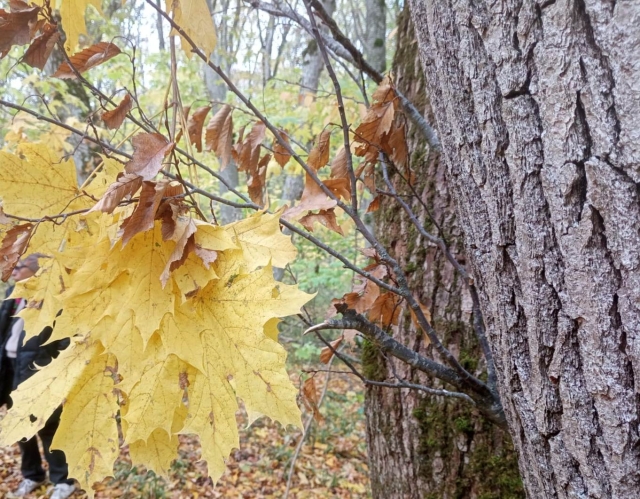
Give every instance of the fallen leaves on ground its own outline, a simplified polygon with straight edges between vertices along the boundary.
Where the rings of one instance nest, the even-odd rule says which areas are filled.
[[[300,437],[300,431],[286,431],[279,425],[262,418],[247,428],[247,419],[242,410],[237,413],[240,429],[240,450],[234,450],[229,458],[226,471],[215,488],[207,477],[205,464],[199,461],[200,447],[196,438],[183,435],[179,436],[179,457],[171,466],[167,481],[140,467],[132,467],[126,448],[122,449],[115,465],[115,478],[109,478],[96,485],[96,498],[103,499],[119,498],[126,499],[168,498],[175,499],[207,498],[279,499],[284,496],[290,461]],[[320,425],[314,423],[297,460],[289,495],[289,499],[314,499],[321,498],[360,499],[370,498],[361,389],[356,380],[333,375],[329,383],[329,390],[320,411],[324,417],[324,423]],[[0,449],[0,497],[6,497],[9,491],[14,490],[21,480],[18,444]],[[47,486],[43,486],[26,497],[30,499],[46,497]],[[324,375],[318,374],[318,390],[323,389]],[[87,498],[83,492],[77,491],[71,498],[76,499]],[[7,412],[1,408],[0,418]],[[299,383],[294,374],[294,383]]]

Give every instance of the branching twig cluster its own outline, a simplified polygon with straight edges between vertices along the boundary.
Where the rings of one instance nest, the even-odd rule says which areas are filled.
[[[298,163],[310,178],[353,222],[357,230],[375,251],[380,261],[389,268],[391,278],[386,280],[353,263],[346,257],[313,235],[283,217],[280,221],[282,225],[340,261],[348,268],[385,291],[397,295],[412,312],[418,325],[443,363],[438,362],[404,345],[375,323],[343,305],[339,310],[343,319],[331,319],[308,328],[349,368],[348,373],[355,375],[365,384],[391,388],[415,389],[432,395],[458,398],[473,404],[492,421],[501,426],[506,425],[496,387],[495,369],[490,347],[487,340],[477,291],[472,278],[452,253],[443,237],[427,231],[410,205],[396,190],[390,178],[391,160],[382,150],[379,154],[379,163],[386,189],[379,191],[395,200],[424,239],[439,248],[462,279],[473,301],[473,328],[484,353],[488,376],[486,383],[467,370],[444,344],[411,290],[403,268],[365,224],[358,206],[358,180],[351,152],[352,129],[346,115],[340,84],[331,60],[350,64],[379,84],[384,77],[369,65],[362,54],[343,33],[318,0],[304,0],[307,16],[303,15],[279,0],[269,3],[258,0],[246,0],[252,7],[273,15],[290,19],[315,37],[334,89],[338,106],[350,193],[350,204],[344,201],[323,183],[316,172],[290,144],[286,137],[251,101],[219,66],[213,63],[181,27],[152,0],[144,0],[190,45],[192,52],[220,77],[249,113],[262,122],[275,138],[275,143]],[[347,357],[338,352],[319,331],[329,329],[355,329],[384,353],[409,365],[421,372],[438,379],[457,390],[438,389],[407,381],[394,374],[395,382],[369,380],[362,375]],[[200,195],[213,202],[229,205],[238,209],[261,210],[260,206],[226,182],[223,176],[194,157],[192,153],[176,146],[171,153],[177,173],[172,173],[168,166],[162,171],[164,175],[183,184],[186,196]],[[101,140],[94,128],[94,135],[71,126],[6,100],[0,100],[0,106],[28,113],[39,119],[63,128],[99,146],[105,153],[131,159],[132,155]],[[196,166],[221,182],[240,200],[232,201],[213,194],[184,179],[178,168],[179,163]],[[436,132],[405,96],[395,89],[395,94],[405,113],[416,125],[434,154],[440,154],[440,145]],[[165,128],[171,139],[175,139],[178,114],[185,128],[177,81],[172,78],[173,102],[165,104],[165,111],[173,110],[172,123],[165,116]],[[106,104],[115,105],[114,101],[84,78],[69,64],[76,74],[77,80],[97,98],[104,109]],[[160,128],[152,123],[138,107],[141,119],[129,111],[127,118],[143,131],[161,134]],[[87,210],[81,210],[29,221],[38,223],[79,214]],[[318,29],[318,21],[327,27],[331,37]],[[137,89],[133,87],[133,99],[138,102]]]

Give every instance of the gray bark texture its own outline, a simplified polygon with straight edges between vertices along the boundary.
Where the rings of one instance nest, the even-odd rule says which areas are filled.
[[[372,493],[375,499],[446,499],[450,498],[517,499],[524,497],[515,454],[509,435],[486,420],[467,404],[459,400],[428,396],[420,391],[368,386],[365,393],[365,408]],[[471,299],[451,265],[438,248],[424,241],[399,204],[388,197],[382,197],[380,209],[375,213],[376,235],[401,263],[417,298],[429,309],[434,327],[440,332],[444,343],[470,372],[482,377],[485,370],[481,351],[471,327]],[[428,209],[428,213],[396,170],[391,171],[391,179],[398,193],[410,196],[412,208],[427,229],[446,238],[457,258],[464,262],[464,249],[453,203],[447,185],[446,168],[435,153],[430,155],[424,136],[411,122],[408,128],[410,167],[414,174],[414,190]],[[398,20],[398,50],[394,58],[393,72],[397,86],[432,121],[409,10],[405,8]],[[443,384],[418,372],[407,365],[383,356],[370,344],[364,344],[363,369],[367,377],[379,381],[394,382],[397,375],[411,382],[441,388]],[[434,357],[431,348],[413,324],[408,310],[402,310],[398,328],[391,333],[396,340],[428,357]]]
[[[365,6],[366,10],[365,19],[365,56],[367,61],[379,72],[384,72],[386,68],[386,9],[385,0],[365,0]]]
[[[316,41],[313,36],[309,36],[306,46],[302,54],[302,74],[300,82],[300,94],[299,99],[300,103],[304,103],[306,95],[310,94],[315,98],[319,85],[320,76],[324,68],[324,62]],[[321,0],[322,5],[331,16],[336,8],[336,0]],[[324,33],[326,30],[322,30]]]
[[[427,85],[448,171],[448,189],[454,199],[469,261],[481,292],[482,307],[495,358],[500,392],[528,496],[532,498],[640,498],[639,398],[636,378],[640,378],[640,9],[639,1],[569,0],[488,2],[484,0],[410,0]]]

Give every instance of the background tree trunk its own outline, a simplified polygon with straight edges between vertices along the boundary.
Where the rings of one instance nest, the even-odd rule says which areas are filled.
[[[366,59],[378,72],[384,72],[386,68],[386,9],[385,0],[365,0],[366,15],[365,16],[365,39],[364,50]]]
[[[366,391],[365,404],[373,497],[401,499],[446,498],[524,498],[514,452],[508,435],[486,421],[467,405],[455,400],[429,397],[417,391],[370,387]],[[377,236],[403,264],[411,285],[424,305],[428,306],[437,329],[446,333],[445,345],[460,356],[466,368],[475,373],[483,373],[484,366],[476,360],[482,357],[470,326],[471,301],[440,251],[423,241],[414,227],[396,202],[383,197],[380,210],[376,214]],[[462,251],[461,236],[447,185],[445,168],[434,154],[429,154],[421,135],[410,124],[408,132],[411,167],[416,176],[415,189],[460,258]],[[398,50],[395,57],[394,68],[398,87],[420,108],[431,114],[408,8],[398,19]],[[365,345],[363,359],[365,373],[370,379],[394,381],[394,372],[391,365],[370,345]],[[407,311],[403,311],[399,327],[393,336],[424,354],[432,355],[422,336],[417,333]],[[406,365],[396,362],[394,367],[397,374],[412,381],[438,387],[437,381],[425,379]],[[439,231],[415,197],[411,203],[427,228],[433,232]],[[397,191],[404,194],[412,194],[407,185],[396,173],[393,178]]]
[[[502,401],[520,459],[520,469],[530,498],[640,498],[640,460],[637,379],[640,374],[640,91],[640,3],[631,1],[572,0],[491,2],[412,0],[411,4],[427,85],[448,168],[450,192],[455,200],[466,247],[478,283],[497,368]]]

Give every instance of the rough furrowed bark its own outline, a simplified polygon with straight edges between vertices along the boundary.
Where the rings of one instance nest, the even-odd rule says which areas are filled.
[[[459,222],[477,282],[496,363],[500,393],[519,459],[525,486],[530,498],[640,498],[639,406],[636,381],[640,367],[640,70],[640,7],[638,3],[585,0],[535,2],[518,0],[506,3],[411,0],[411,4],[426,80],[448,170],[450,192],[456,203]]]
[[[365,405],[373,497],[410,499],[475,498],[520,498],[524,496],[510,437],[478,414],[478,410],[461,401],[427,396],[418,391],[367,387]],[[424,241],[396,201],[383,197],[376,219],[377,236],[401,262],[421,302],[429,308],[437,330],[443,333],[445,344],[474,375],[482,375],[484,368],[481,351],[471,329],[471,300],[452,267],[438,249]],[[410,124],[408,131],[412,168],[416,175],[415,189],[452,245],[453,253],[463,260],[461,236],[447,185],[445,166],[438,161],[437,156],[429,153],[424,140],[417,128]],[[397,86],[422,110],[430,110],[408,10],[399,17],[398,48],[394,64]],[[443,387],[438,381],[419,374],[409,366],[396,361],[392,365],[370,345],[365,345],[363,360],[365,374],[370,378],[381,381],[393,381],[396,374],[410,381],[436,387]],[[392,336],[423,355],[433,356],[423,336],[417,333],[408,311],[402,311],[399,328]],[[437,235],[438,229],[415,197],[410,203],[428,230]],[[399,193],[411,194],[410,188],[394,173],[392,180]]]

